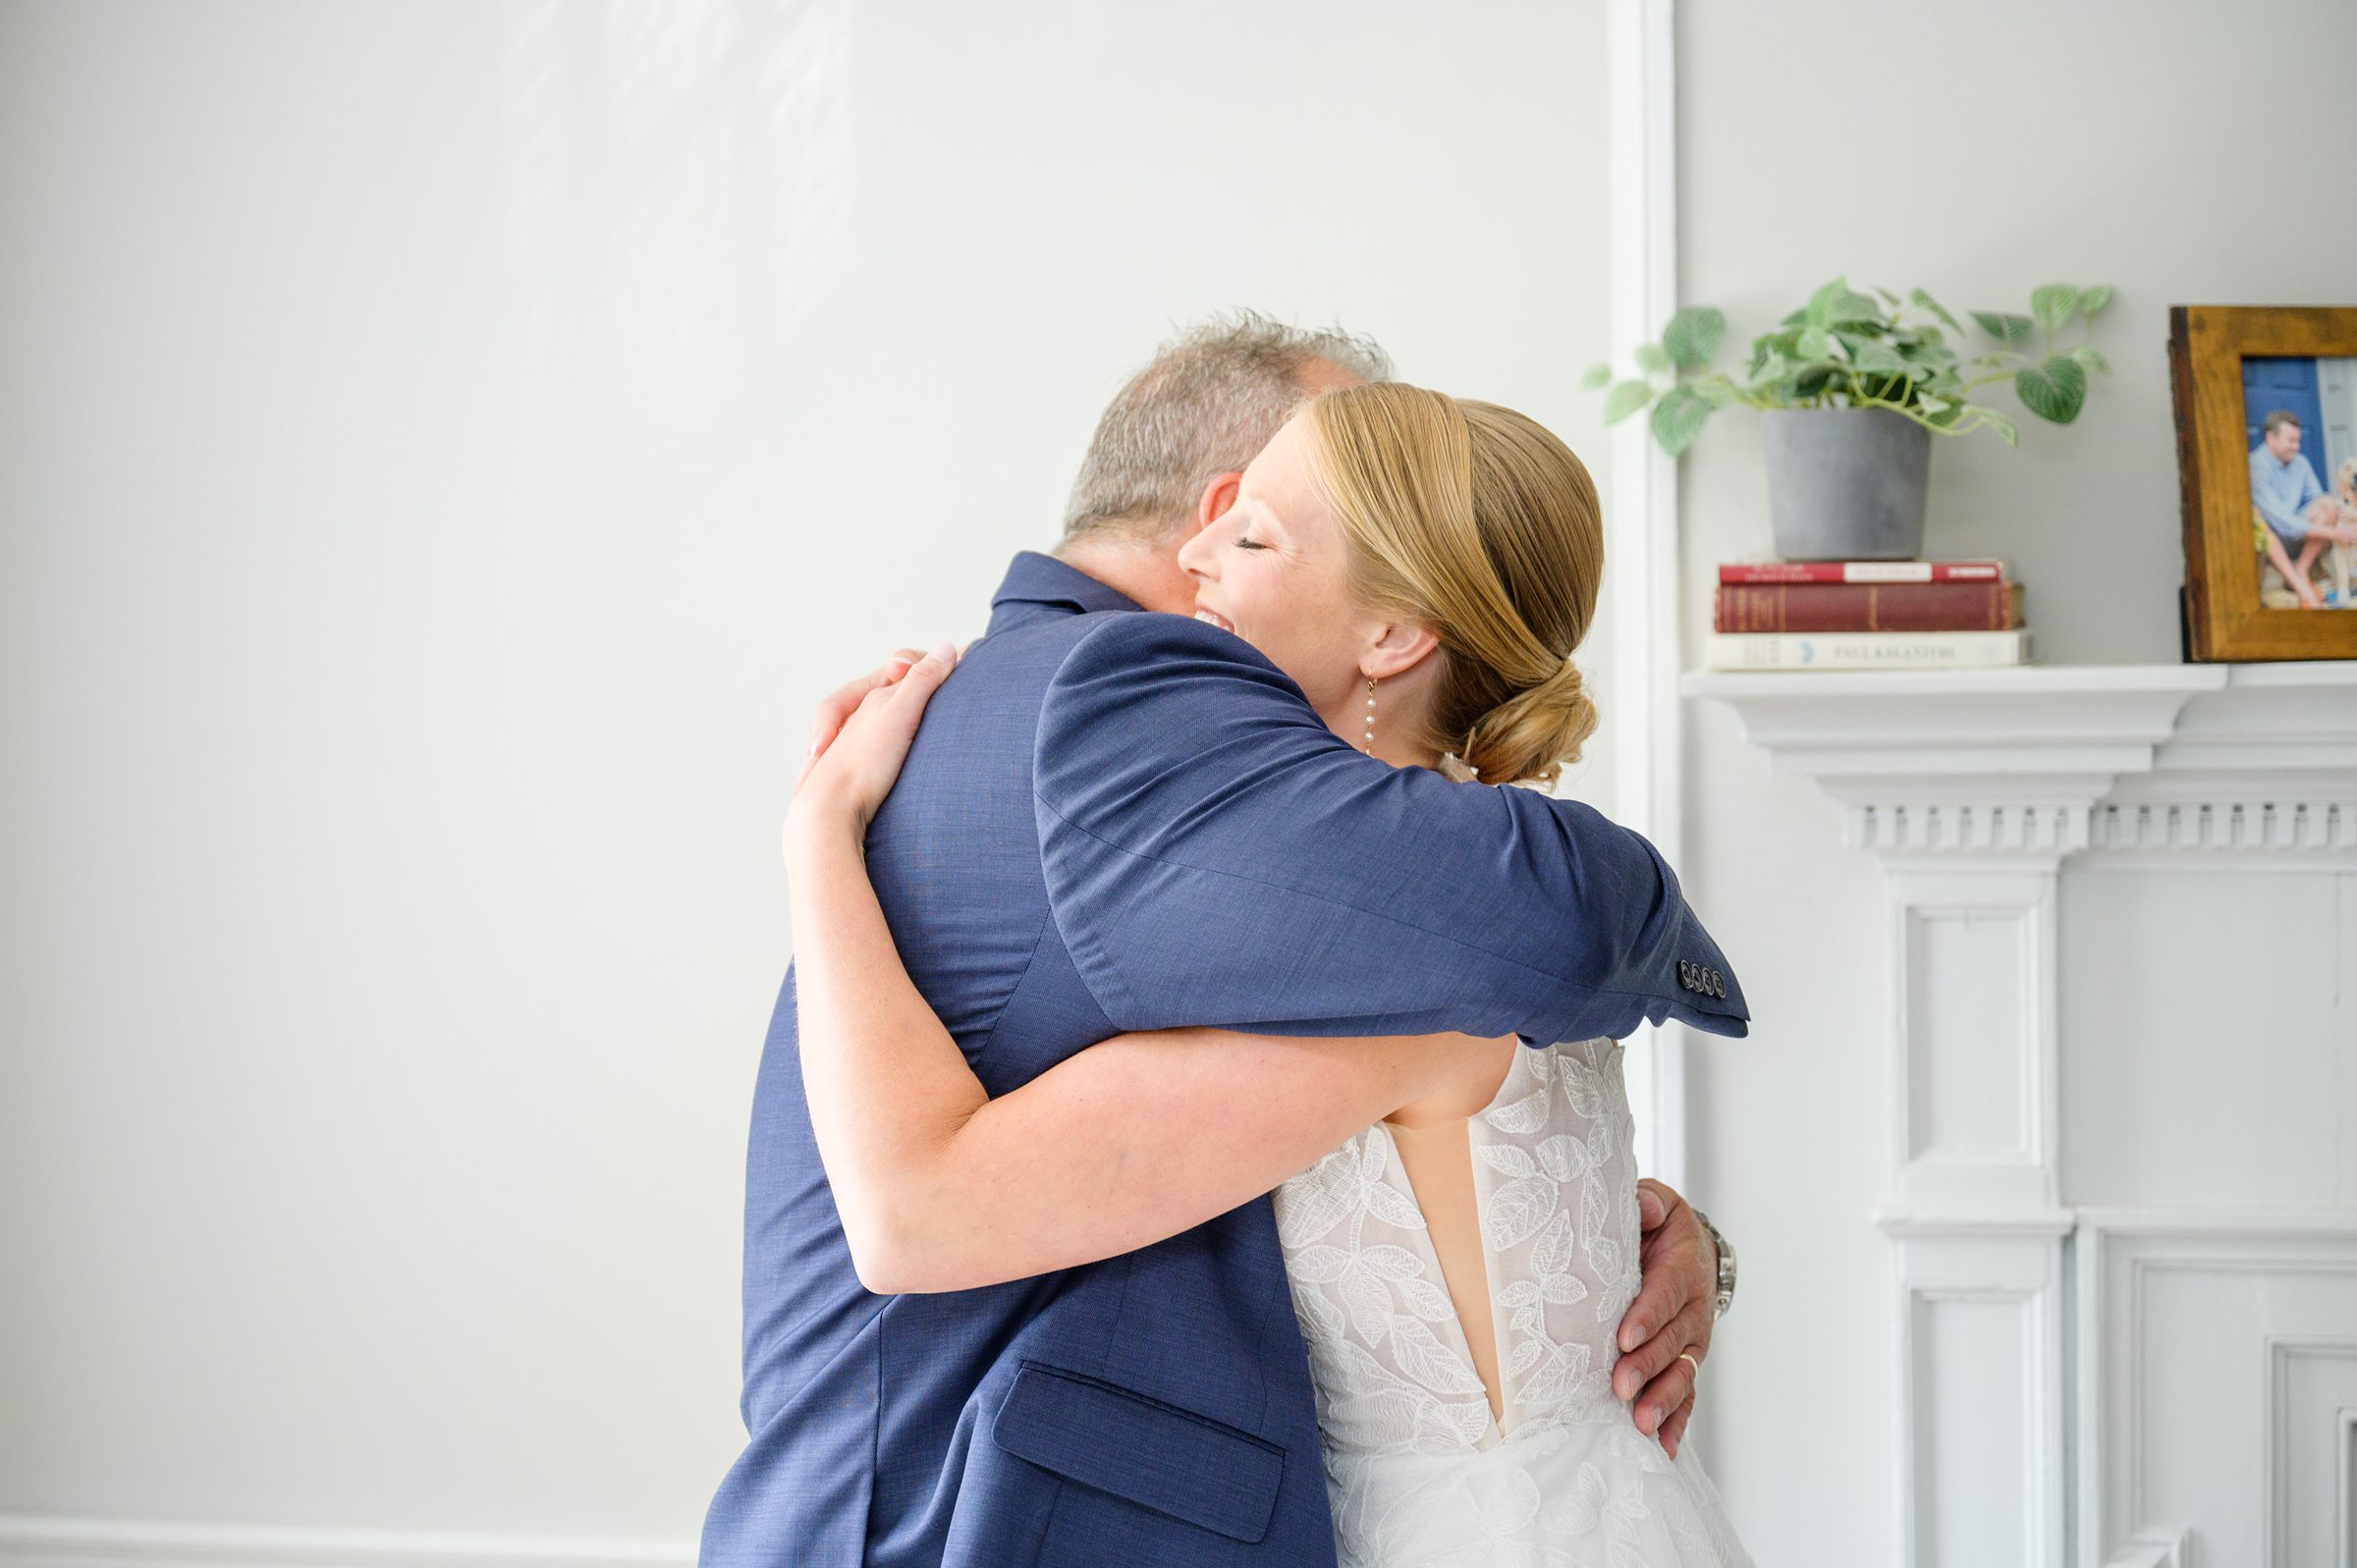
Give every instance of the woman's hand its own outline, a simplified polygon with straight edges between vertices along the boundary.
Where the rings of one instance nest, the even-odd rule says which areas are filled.
[[[929,698],[955,667],[959,655],[955,645],[946,642],[927,655],[904,649],[871,675],[851,681],[829,696],[819,707],[811,745],[788,813],[788,839],[802,829],[862,834],[897,781]]]

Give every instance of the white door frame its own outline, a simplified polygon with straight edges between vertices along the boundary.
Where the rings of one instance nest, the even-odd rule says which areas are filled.
[[[1618,820],[1649,837],[1673,867],[1681,859],[1683,731],[1678,683],[1681,656],[1677,462],[1659,450],[1643,418],[1630,418],[1612,430],[1606,590],[1613,606],[1609,721],[1617,725],[1615,807]],[[1674,0],[1607,0],[1610,349],[1616,370],[1631,365],[1634,348],[1653,337],[1676,306]],[[1641,1169],[1684,1193],[1687,1178],[1686,1026],[1672,1023],[1636,1038],[1625,1056]]]

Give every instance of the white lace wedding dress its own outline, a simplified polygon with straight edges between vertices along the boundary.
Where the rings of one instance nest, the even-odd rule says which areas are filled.
[[[1275,1203],[1296,1312],[1311,1358],[1342,1568],[1677,1568],[1749,1565],[1711,1484],[1684,1444],[1675,1462],[1639,1431],[1610,1385],[1618,1324],[1639,1283],[1639,1229],[1629,1118],[1617,1041],[1598,1040],[1519,1052],[1496,1099],[1468,1124],[1505,1414],[1494,1418],[1407,1176],[1387,1127],[1375,1125],[1277,1191]]]

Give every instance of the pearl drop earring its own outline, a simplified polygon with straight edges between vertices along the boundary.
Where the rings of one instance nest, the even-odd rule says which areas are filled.
[[[1374,735],[1377,678],[1370,676],[1367,681],[1367,690],[1364,742],[1361,749],[1371,755]]]

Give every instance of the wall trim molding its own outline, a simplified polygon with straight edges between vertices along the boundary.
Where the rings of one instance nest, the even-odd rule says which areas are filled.
[[[2297,1443],[2291,1417],[2294,1363],[2308,1362],[2357,1367],[2357,1338],[2341,1335],[2269,1334],[2264,1339],[2267,1390],[2265,1448],[2268,1494],[2264,1511],[2261,1561],[2268,1568],[2303,1568],[2289,1544],[2294,1539],[2292,1479],[2290,1469]],[[2335,1539],[2341,1559],[2332,1568],[2351,1568],[2347,1513],[2350,1499],[2345,1484],[2336,1493]],[[2340,1478],[2349,1477],[2349,1449],[2352,1430],[2357,1430],[2357,1411],[2344,1407],[2339,1413],[2335,1457]],[[2314,1369],[2306,1369],[2304,1377],[2315,1377]]]
[[[1646,421],[1631,419],[1612,428],[1607,553],[1614,566],[1605,585],[1613,607],[1610,700],[1617,728],[1615,815],[1623,824],[1647,836],[1673,867],[1682,860],[1684,735],[1680,676],[1682,657],[1677,464],[1651,440]],[[1676,307],[1677,280],[1674,0],[1609,0],[1606,7],[1610,355],[1623,366]],[[1638,1165],[1682,1193],[1688,1181],[1686,1068],[1694,1032],[1672,1022],[1626,1058],[1625,1078],[1636,1116]]]
[[[2189,1532],[2181,1530],[2141,1533],[2124,1543],[2120,1552],[2106,1560],[2106,1568],[2183,1568]]]
[[[2339,1277],[2357,1281],[2357,1208],[2275,1209],[2234,1208],[2135,1209],[2093,1206],[2080,1209],[2076,1239],[2077,1531],[2079,1559],[2110,1565],[2177,1563],[2184,1536],[2179,1526],[2151,1523],[2145,1486],[2143,1390],[2138,1370],[2151,1352],[2147,1308],[2147,1286],[2156,1275]],[[2263,1333],[2266,1343],[2298,1341],[2311,1336]],[[2125,1540],[2108,1545],[2107,1528],[2125,1530]],[[2271,1478],[2266,1505],[2275,1500]]]
[[[690,1568],[698,1553],[693,1541],[298,1528],[0,1514],[0,1568]]]

